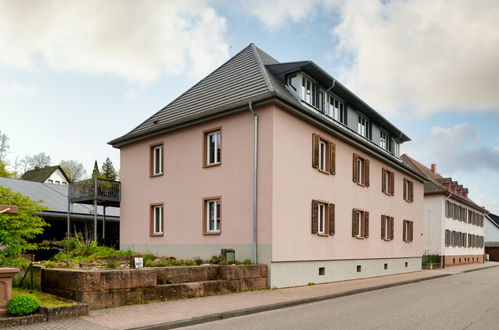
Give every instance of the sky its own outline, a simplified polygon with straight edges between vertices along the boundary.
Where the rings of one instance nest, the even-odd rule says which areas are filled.
[[[499,214],[499,5],[496,0],[421,0],[407,1],[317,0],[177,1],[143,0],[72,1],[54,0],[37,1],[17,0],[0,0],[0,130],[9,137],[10,151],[7,158],[13,164],[15,159],[41,152],[50,154],[53,164],[69,159],[79,160],[90,173],[95,159],[101,164],[108,156],[119,169],[119,151],[106,143],[128,132],[238,52],[252,42],[281,62],[311,59],[406,133],[413,140],[402,145],[402,151],[426,165],[436,162],[438,172],[444,176],[451,176],[469,189],[471,199],[493,212]]]

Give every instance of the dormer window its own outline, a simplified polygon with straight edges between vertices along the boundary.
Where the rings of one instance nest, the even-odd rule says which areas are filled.
[[[386,131],[382,130],[380,130],[380,147],[386,150],[389,150],[389,135]]]
[[[336,97],[332,95],[328,95],[328,104],[327,115],[335,120],[340,122],[346,125],[347,123],[346,115],[346,111],[344,103]]]
[[[302,78],[302,94],[301,96],[303,101],[314,107],[319,109],[320,108],[319,91],[319,87],[317,83],[308,78],[304,76]]]
[[[288,86],[289,86],[296,92],[298,88],[299,84],[299,79],[297,75],[295,74],[287,77],[287,82]]]
[[[370,122],[369,121],[367,118],[359,114],[358,117],[358,133],[368,139],[370,139],[372,138]]]

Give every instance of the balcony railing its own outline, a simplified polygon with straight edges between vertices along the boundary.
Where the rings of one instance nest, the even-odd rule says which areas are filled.
[[[80,181],[69,184],[69,189],[68,198],[71,203],[86,203],[91,204],[95,201],[99,201],[102,205],[106,204],[111,205],[119,205],[120,199],[120,182],[97,178],[93,178],[86,180]]]

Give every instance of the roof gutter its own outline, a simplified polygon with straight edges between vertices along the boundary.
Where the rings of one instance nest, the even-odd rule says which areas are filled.
[[[66,219],[67,217],[67,213],[65,212],[53,212],[41,211],[43,212],[39,212],[33,213],[36,215],[42,217],[46,217],[61,218]],[[71,213],[71,219],[90,220],[94,220],[94,215],[79,214]],[[106,215],[106,218],[105,216],[106,221],[114,221],[119,222],[120,217],[118,216],[112,216]],[[97,219],[102,221],[103,217],[103,216],[98,214]]]

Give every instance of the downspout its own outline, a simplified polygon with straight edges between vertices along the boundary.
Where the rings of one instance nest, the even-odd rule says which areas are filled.
[[[253,263],[257,264],[257,202],[257,191],[258,155],[258,117],[253,109],[251,100],[250,102],[249,100],[248,105],[250,111],[254,117],[254,130],[253,153],[253,199],[253,213],[252,217],[253,227]]]

